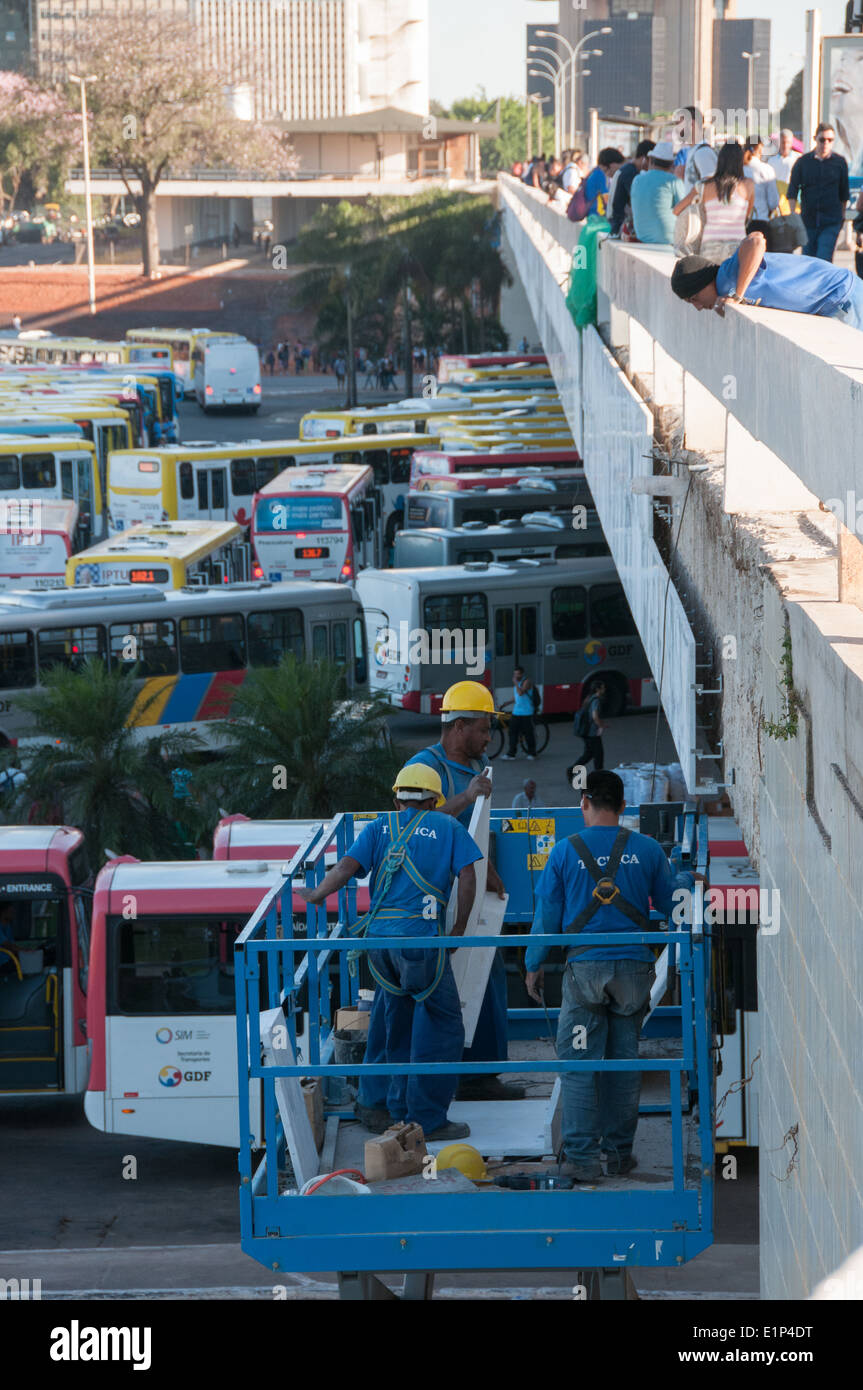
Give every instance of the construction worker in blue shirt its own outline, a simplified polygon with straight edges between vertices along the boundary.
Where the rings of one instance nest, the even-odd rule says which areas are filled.
[[[491,795],[491,782],[486,772],[489,762],[485,754],[491,735],[491,721],[495,713],[493,697],[488,688],[478,682],[465,680],[454,684],[444,694],[441,707],[442,728],[440,741],[416,753],[407,766],[421,763],[439,772],[446,801],[442,809],[468,827],[476,798]],[[465,1063],[507,1060],[507,992],[505,967],[500,951],[496,951],[472,1044],[463,1054]],[[524,1086],[502,1082],[496,1075],[479,1074],[463,1077],[458,1090],[458,1100],[518,1100],[525,1096]],[[505,896],[504,887],[493,865],[489,861],[487,885],[489,891]]]
[[[438,774],[420,764],[403,768],[394,780],[395,811],[380,815],[363,830],[348,852],[315,889],[301,894],[311,905],[323,902],[353,876],[370,874],[370,909],[352,931],[369,937],[438,936],[444,933],[445,915],[453,880],[458,879],[457,913],[452,936],[463,936],[476,893],[475,862],[483,857],[479,848],[455,818],[439,813],[444,800]],[[368,1063],[459,1062],[464,1046],[463,1017],[448,950],[441,946],[368,951],[367,958],[376,987],[366,1054]],[[455,1091],[454,1075],[386,1076],[385,1104],[370,1111],[359,1099],[357,1117],[376,1133],[402,1120],[417,1122],[428,1140],[452,1140],[468,1137],[469,1126],[447,1120],[447,1112]]]
[[[572,934],[572,944],[568,944],[556,1046],[560,1060],[638,1059],[640,1031],[649,1006],[655,975],[653,951],[647,944],[588,945],[591,933],[650,931],[650,906],[668,915],[675,903],[675,889],[690,889],[695,881],[690,873],[673,872],[658,842],[618,824],[625,807],[623,781],[610,770],[589,773],[581,803],[585,830],[555,844],[537,886],[537,906],[530,934],[557,933]],[[641,1072],[600,1072],[582,1071],[562,1075],[562,1140],[567,1162],[562,1171],[577,1181],[594,1183],[603,1177],[599,1156],[605,1151],[609,1177],[627,1173],[637,1165],[632,1150],[638,1119]],[[526,984],[530,997],[543,1002],[543,963],[549,948],[529,945],[525,956]]]

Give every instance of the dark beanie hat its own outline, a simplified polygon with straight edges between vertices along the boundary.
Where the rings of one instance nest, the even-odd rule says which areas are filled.
[[[689,255],[678,260],[671,277],[671,287],[675,294],[684,300],[688,300],[706,286],[715,281],[719,264],[697,255]]]

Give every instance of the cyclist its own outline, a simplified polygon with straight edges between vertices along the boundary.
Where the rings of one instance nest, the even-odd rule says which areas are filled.
[[[535,707],[532,693],[533,683],[521,667],[515,667],[513,674],[513,688],[514,702],[509,727],[509,751],[503,755],[503,760],[514,760],[517,754],[519,740],[522,735],[525,739],[528,760],[533,760],[536,755],[536,745],[533,720]]]

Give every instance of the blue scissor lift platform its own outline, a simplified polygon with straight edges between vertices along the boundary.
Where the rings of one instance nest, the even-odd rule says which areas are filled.
[[[265,899],[235,943],[241,1150],[239,1156],[242,1249],[274,1273],[337,1271],[343,1298],[393,1298],[377,1273],[404,1273],[404,1298],[429,1297],[436,1272],[571,1269],[589,1297],[633,1298],[632,1268],[680,1266],[713,1244],[714,1083],[710,993],[710,934],[703,925],[700,894],[688,894],[679,926],[652,914],[651,931],[593,935],[593,942],[639,942],[660,948],[657,977],[667,977],[675,1002],[658,1004],[656,989],[638,1061],[560,1061],[552,1053],[549,1035],[557,1009],[508,1008],[511,1059],[484,1063],[364,1064],[334,1061],[333,1010],[356,1004],[358,977],[349,970],[348,952],[428,943],[428,937],[358,939],[348,934],[357,917],[355,883],[340,890],[337,920],[328,922],[323,907],[308,909],[305,924],[297,923],[292,906],[292,886],[321,883],[327,849],[341,857],[355,840],[353,814],[312,829],[284,869],[285,878]],[[567,1070],[642,1070],[644,1088],[635,1150],[642,1156],[636,1174],[570,1190],[515,1190],[467,1181],[398,1181],[368,1195],[301,1195],[285,1176],[288,1149],[276,1087],[280,1078],[321,1077],[331,1114],[353,1119],[342,1078],[365,1073],[527,1074],[550,1083]],[[533,913],[535,881],[551,843],[584,828],[580,810],[560,807],[519,822],[516,813],[491,813],[497,866],[509,896],[502,935],[462,937],[459,949],[523,947]],[[679,806],[660,805],[627,812],[626,820],[679,845],[684,866],[708,875],[706,820]],[[354,1123],[341,1124],[327,1169],[359,1165],[367,1132]],[[288,1042],[286,1065],[275,1065],[262,1034],[262,1017],[280,1009]],[[260,1148],[249,1129],[250,1096],[259,1083],[263,1091],[263,1141]],[[298,1044],[297,1021],[306,1012],[308,1025]],[[560,935],[533,938],[560,948]],[[502,1102],[512,1114],[531,1102]],[[497,1102],[479,1102],[477,1114]]]

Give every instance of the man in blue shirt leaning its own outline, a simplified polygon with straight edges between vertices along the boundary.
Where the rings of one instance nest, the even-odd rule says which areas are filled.
[[[362,831],[347,853],[314,890],[299,890],[307,903],[320,904],[353,876],[371,875],[370,910],[357,925],[353,934],[383,937],[443,936],[446,909],[453,880],[458,879],[457,913],[452,936],[463,936],[476,893],[475,862],[483,857],[477,845],[454,817],[439,813],[444,800],[438,774],[421,765],[405,766],[394,779],[395,811],[380,815]],[[370,1027],[382,1032],[383,1048],[366,1059],[371,1062],[459,1062],[465,1042],[462,1011],[447,948],[409,947],[368,952],[369,967],[377,986]],[[453,1140],[468,1137],[469,1126],[446,1120],[455,1089],[454,1075],[400,1075],[387,1078],[386,1109],[378,1127],[406,1120],[421,1124],[426,1139]]]
[[[732,256],[718,264],[697,256],[685,256],[676,263],[671,278],[671,289],[698,310],[714,310],[723,317],[727,302],[833,317],[863,331],[863,282],[853,272],[816,258],[766,252],[766,241],[762,233],[755,231],[745,238]]]
[[[556,933],[572,934],[572,944],[568,944],[556,1049],[560,1060],[637,1059],[640,1030],[647,1011],[655,975],[653,951],[646,944],[588,945],[591,933],[650,931],[649,908],[670,914],[675,887],[693,887],[692,874],[673,875],[663,851],[654,839],[619,826],[625,803],[623,781],[610,770],[589,773],[581,804],[586,829],[554,845],[540,879],[531,934]],[[632,1149],[638,1118],[641,1072],[613,1071],[603,1074],[585,1071],[562,1076],[562,1127],[567,1176],[592,1184],[603,1177],[599,1155],[605,1150],[609,1176],[626,1173],[637,1165]],[[531,997],[542,1003],[544,946],[529,946],[526,953],[526,986]]]

